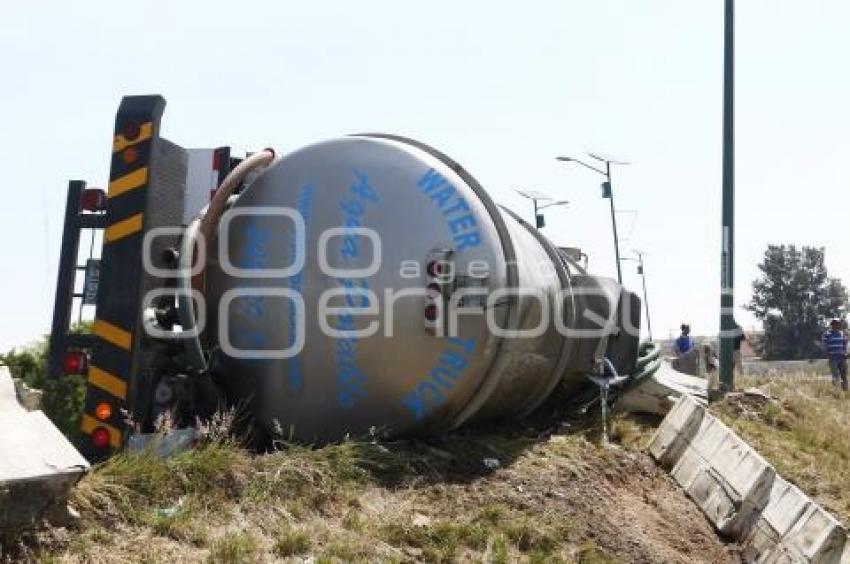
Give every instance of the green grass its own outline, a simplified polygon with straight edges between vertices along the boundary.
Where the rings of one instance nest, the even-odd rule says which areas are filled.
[[[739,387],[758,387],[772,397],[772,401],[760,402],[732,397],[719,403],[713,408],[726,423],[746,440],[775,467],[780,474],[834,513],[846,523],[850,522],[850,430],[850,395],[833,388],[828,380],[813,376],[804,377],[744,378],[739,381]]]

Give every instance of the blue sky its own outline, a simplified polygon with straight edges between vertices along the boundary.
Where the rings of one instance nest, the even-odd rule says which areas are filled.
[[[570,207],[547,210],[546,234],[559,244],[581,246],[589,255],[593,272],[615,274],[607,201],[600,198],[596,174],[553,161],[555,155],[595,150],[627,157],[634,165],[615,171],[615,196],[621,215],[622,248],[647,250],[647,272],[655,336],[665,336],[687,319],[699,334],[717,329],[720,227],[722,53],[722,1],[642,0],[409,2],[340,0],[304,2],[38,2],[4,3],[0,23],[3,117],[0,146],[5,202],[0,208],[0,316],[0,349],[27,342],[48,329],[53,300],[66,182],[77,177],[102,186],[107,178],[113,116],[122,94],[160,93],[168,99],[163,135],[184,146],[230,145],[242,152],[272,145],[285,152],[312,142],[352,132],[383,131],[411,136],[438,147],[468,168],[497,200],[530,218],[530,204],[513,193],[515,188],[533,188],[573,202]],[[849,3],[838,0],[750,0],[738,3],[736,304],[746,303],[756,266],[768,242],[825,245],[830,272],[850,283],[850,249],[841,230],[849,210],[844,160],[850,146]],[[633,264],[624,264],[625,283],[640,288]],[[746,328],[754,321],[743,311],[738,316]]]

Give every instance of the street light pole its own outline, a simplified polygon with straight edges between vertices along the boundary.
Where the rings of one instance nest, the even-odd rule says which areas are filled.
[[[642,251],[632,250],[638,258],[627,257],[623,257],[621,261],[633,261],[638,262],[638,273],[641,277],[642,281],[643,295],[643,300],[645,308],[645,312],[647,323],[648,336],[650,341],[652,341],[652,335],[649,305],[644,264],[643,259],[644,254]]]
[[[525,198],[529,199],[533,202],[534,218],[534,225],[539,229],[544,227],[544,223],[543,216],[539,214],[540,211],[549,207],[566,205],[570,203],[565,200],[556,201],[544,194],[535,190],[528,190],[524,191],[520,190],[516,190],[516,192]],[[538,204],[539,201],[547,202],[543,204]]]
[[[615,210],[612,181],[611,180],[611,172],[610,161],[606,161],[606,173],[609,195],[610,206],[612,222],[615,253],[617,268],[618,282],[622,284],[621,262],[620,257],[618,235]]]
[[[643,252],[635,251],[638,257],[640,274],[641,274],[646,315],[648,334],[649,340],[652,341],[652,335],[649,305],[644,264],[643,259]]]
[[[613,195],[613,191],[611,173],[611,164],[617,164],[624,165],[631,164],[626,161],[616,160],[612,158],[592,153],[588,153],[589,156],[599,161],[604,162],[606,166],[605,170],[602,170],[577,159],[571,157],[561,156],[556,157],[556,160],[564,162],[573,162],[591,170],[606,177],[606,182],[602,184],[603,190],[603,198],[608,198],[610,201],[610,205],[615,252],[615,260],[617,267],[617,278],[619,283],[622,284],[621,260],[619,248],[619,244],[616,219],[616,213]]]

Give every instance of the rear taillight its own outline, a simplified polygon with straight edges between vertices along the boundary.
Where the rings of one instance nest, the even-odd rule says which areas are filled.
[[[128,146],[121,154],[122,161],[126,164],[130,165],[137,161],[138,157],[138,151],[135,146]]]
[[[83,374],[87,372],[88,366],[88,357],[86,353],[82,351],[67,351],[63,359],[63,372],[67,375]]]
[[[110,442],[110,434],[109,430],[103,427],[97,427],[92,431],[91,436],[91,440],[95,447],[102,448],[109,446]]]
[[[109,403],[105,402],[100,402],[96,407],[94,412],[97,419],[104,421],[108,420],[112,415],[112,407]]]
[[[426,287],[424,309],[423,313],[425,330],[431,335],[438,336],[444,336],[445,314],[453,280],[453,269],[450,260],[453,251],[446,249],[439,249],[430,252],[425,264],[426,275]]]
[[[103,189],[96,188],[90,188],[84,190],[81,197],[80,208],[82,210],[93,212],[102,211],[106,206],[106,195]]]
[[[427,322],[434,322],[438,319],[439,311],[438,305],[434,304],[435,303],[431,303],[426,306],[424,312],[424,317]]]

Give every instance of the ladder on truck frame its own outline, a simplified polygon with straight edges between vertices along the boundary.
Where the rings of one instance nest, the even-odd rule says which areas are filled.
[[[87,188],[86,181],[75,180],[69,181],[62,242],[61,246],[51,334],[49,339],[48,378],[57,379],[66,374],[84,373],[87,367],[88,352],[93,345],[94,337],[88,334],[69,333],[74,299],[81,299],[81,306],[91,304],[90,296],[85,295],[90,291],[88,285],[94,282],[90,277],[95,273],[87,271],[93,263],[88,261],[84,268],[77,264],[81,232],[85,229],[101,231],[104,227],[106,219],[104,206],[105,194],[100,188]],[[81,293],[75,292],[77,275],[81,269],[86,269],[86,283]]]

